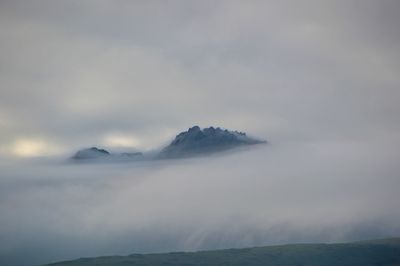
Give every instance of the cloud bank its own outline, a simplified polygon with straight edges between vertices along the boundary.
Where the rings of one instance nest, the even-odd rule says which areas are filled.
[[[371,144],[326,142],[316,144],[307,142],[294,145],[278,144],[269,144],[202,158],[106,164],[72,164],[34,161],[19,168],[9,164],[2,167],[0,210],[1,237],[0,262],[5,265],[30,265],[85,256],[92,256],[146,252],[211,249],[298,242],[332,242],[396,236],[400,235],[400,213],[398,209],[399,195],[398,164],[395,159],[398,155],[398,150]]]
[[[48,149],[43,154],[58,154],[86,146],[108,145],[115,146],[122,144],[142,148],[154,148],[172,138],[174,134],[195,124],[204,127],[214,125],[245,131],[273,139],[316,139],[321,140],[396,137],[399,131],[399,52],[398,1],[302,1],[286,1],[243,2],[239,1],[171,2],[133,3],[129,1],[96,1],[96,3],[75,1],[27,3],[23,1],[2,1],[0,10],[2,42],[0,48],[0,127],[2,131],[0,142],[1,152],[6,155],[14,154],[12,147],[22,139],[47,143]]]
[[[6,1],[0,2],[0,180],[0,265],[29,265],[84,256],[146,252],[207,249],[296,242],[352,240],[400,235],[400,215],[398,208],[400,124],[400,105],[399,0],[334,1],[186,1],[152,2],[112,1]],[[66,158],[80,148],[98,146],[109,149],[151,150],[163,146],[180,132],[195,124],[205,127],[212,125],[242,131],[269,141],[267,146],[211,158],[125,164],[71,165],[58,158]],[[19,157],[51,156],[38,160]]]

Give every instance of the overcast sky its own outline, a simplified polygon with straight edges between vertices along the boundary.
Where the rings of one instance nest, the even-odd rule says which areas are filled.
[[[4,1],[0,2],[0,133],[1,154],[25,156],[55,154],[72,151],[83,146],[125,146],[147,149],[156,147],[171,139],[175,133],[195,124],[202,126],[212,125],[241,130],[273,140],[389,139],[399,136],[400,83],[399,22],[400,3],[396,0],[320,1],[76,1]]]
[[[22,266],[80,257],[147,252],[210,249],[299,242],[331,242],[400,236],[399,187],[400,159],[400,0],[186,1],[36,1],[0,0],[0,264]],[[95,146],[111,149],[157,149],[172,140],[175,135],[193,125],[215,126],[242,131],[270,142],[258,148],[199,159],[79,165],[65,163],[64,159],[80,148]],[[26,159],[50,155],[45,159]]]

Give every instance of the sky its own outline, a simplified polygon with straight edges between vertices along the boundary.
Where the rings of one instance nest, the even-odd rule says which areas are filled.
[[[400,2],[396,0],[374,0],[188,1],[36,1],[0,0],[0,7],[0,212],[0,260],[10,265],[28,265],[81,256],[177,250],[189,250],[308,241],[340,241],[400,235],[400,215],[394,204],[400,200],[394,188],[399,187],[400,103],[400,20]],[[112,150],[154,150],[166,145],[175,135],[193,125],[215,126],[242,131],[270,142],[266,147],[205,159],[131,164],[71,165],[62,161],[81,148],[95,146]]]
[[[196,124],[203,126],[212,125],[241,130],[267,138],[279,140],[300,139],[385,139],[397,137],[399,129],[399,54],[398,47],[400,30],[397,16],[400,6],[397,0],[369,1],[248,1],[155,1],[40,1],[4,1],[0,3],[0,30],[2,38],[0,49],[0,102],[1,154],[7,156],[53,155],[71,152],[83,146],[127,146],[145,149],[157,147],[169,141],[176,133]]]

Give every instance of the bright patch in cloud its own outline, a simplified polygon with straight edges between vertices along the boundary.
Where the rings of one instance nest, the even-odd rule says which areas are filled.
[[[20,157],[31,157],[47,155],[56,153],[58,150],[55,146],[38,139],[19,139],[14,142],[10,149],[10,152],[14,155]]]
[[[114,147],[136,147],[140,145],[140,141],[134,137],[130,136],[115,135],[111,135],[104,138],[104,145]]]

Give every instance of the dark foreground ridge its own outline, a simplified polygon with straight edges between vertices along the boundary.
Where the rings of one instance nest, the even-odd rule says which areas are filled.
[[[246,265],[259,266],[263,265],[280,266],[379,266],[391,266],[400,265],[400,238],[393,239],[377,240],[339,244],[298,244],[275,246],[220,250],[212,251],[188,252],[182,252],[159,254],[135,254],[127,256],[112,256],[93,258],[82,258],[77,260],[48,264],[54,266],[116,266],[120,265],[153,266],[168,265],[181,266],[185,265],[200,266],[230,265],[231,266]]]
[[[212,127],[201,129],[197,125],[188,129],[188,131],[179,133],[172,142],[158,153],[152,156],[147,156],[146,158],[166,159],[171,158],[181,158],[207,154],[231,149],[239,146],[259,144],[267,142],[247,136],[246,133],[224,129]],[[80,161],[91,161],[94,159],[98,160],[123,159],[142,159],[142,152],[127,153],[113,154],[104,149],[94,147],[80,150],[72,157],[73,160]]]
[[[246,135],[246,133],[224,129],[211,127],[202,129],[197,126],[195,126],[188,129],[188,130],[177,135],[171,143],[161,151],[160,156],[162,158],[164,157],[169,158],[184,157],[209,153],[221,151],[244,145],[251,145],[265,143],[265,141],[257,140]]]

